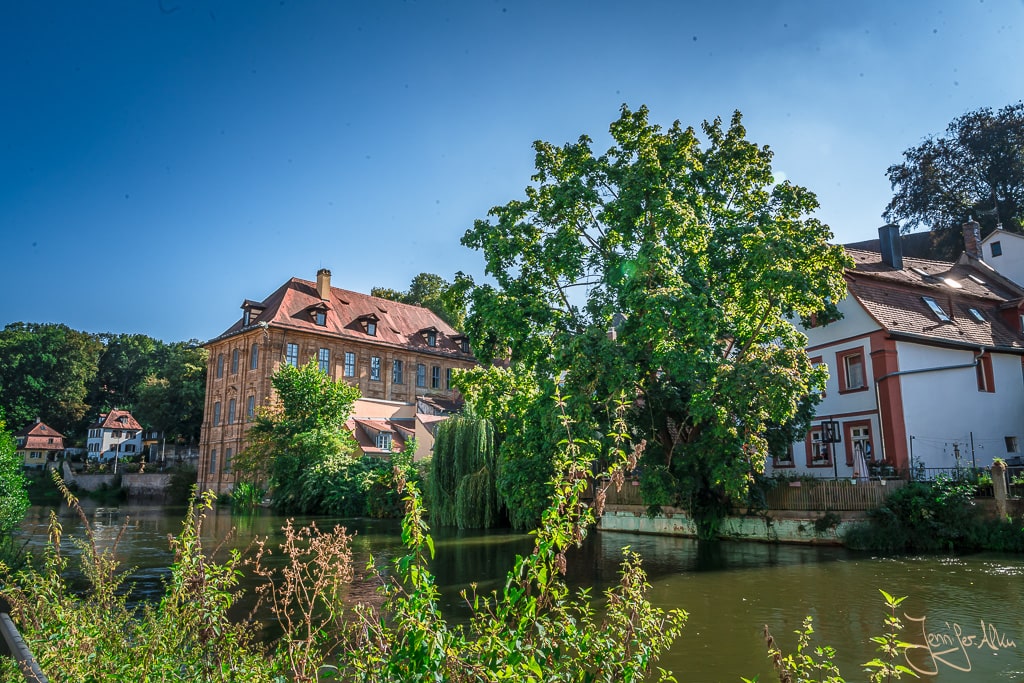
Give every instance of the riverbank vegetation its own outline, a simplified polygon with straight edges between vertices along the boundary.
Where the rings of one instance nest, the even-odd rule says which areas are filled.
[[[847,530],[843,540],[849,547],[891,553],[944,552],[962,553],[982,551],[1024,552],[1024,530],[1019,522],[990,518],[975,505],[974,496],[978,483],[968,480],[958,480],[941,474],[936,480],[928,482],[910,482],[886,498],[884,504],[868,512],[868,521]]]
[[[613,681],[675,680],[655,667],[658,658],[681,632],[686,613],[656,609],[646,598],[647,582],[637,555],[626,552],[618,584],[604,594],[604,608],[599,614],[587,589],[572,593],[564,581],[568,549],[581,543],[604,503],[601,490],[593,507],[581,501],[595,460],[610,463],[602,475],[620,483],[622,469],[635,466],[643,445],[627,451],[624,433],[613,434],[614,450],[604,451],[591,426],[578,428],[566,417],[563,447],[552,457],[559,475],[552,483],[553,500],[535,534],[534,552],[516,560],[500,593],[464,594],[474,613],[466,626],[449,623],[440,611],[440,595],[426,563],[434,550],[418,488],[395,467],[395,485],[406,505],[402,536],[407,553],[388,565],[374,567],[382,586],[378,601],[349,606],[338,600],[353,571],[344,530],[286,529],[283,569],[270,569],[263,561],[268,549],[258,549],[249,564],[239,552],[218,561],[200,540],[205,511],[213,503],[209,495],[185,521],[181,533],[171,542],[176,555],[164,596],[159,602],[133,609],[126,604],[116,546],[101,547],[90,530],[78,542],[87,591],[72,591],[65,581],[67,563],[59,521],[52,517],[50,545],[41,570],[29,568],[4,576],[0,593],[10,601],[21,633],[51,680],[274,681],[351,680],[361,681],[602,680]],[[268,580],[262,593],[285,634],[272,646],[260,646],[250,626],[231,617],[240,572],[250,570]],[[15,676],[11,660],[0,659],[0,675]],[[57,481],[69,503],[82,513],[71,493]]]

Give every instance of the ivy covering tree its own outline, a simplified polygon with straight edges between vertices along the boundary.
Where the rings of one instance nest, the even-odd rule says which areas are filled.
[[[494,284],[474,287],[467,328],[480,360],[506,359],[530,370],[536,377],[561,379],[569,414],[591,412],[604,433],[610,418],[597,409],[624,391],[632,403],[627,420],[635,438],[648,440],[642,461],[642,491],[648,504],[684,506],[695,518],[702,538],[713,537],[730,504],[743,496],[753,473],[762,470],[768,448],[765,432],[771,425],[791,422],[807,393],[823,387],[825,373],[812,367],[804,351],[806,337],[789,322],[822,310],[845,295],[843,271],[848,262],[841,247],[830,245],[831,230],[809,214],[817,208],[817,198],[807,189],[773,177],[770,150],[747,141],[739,112],[726,127],[720,119],[703,123],[703,144],[695,130],[675,123],[666,130],[648,121],[648,110],[624,108],[610,129],[614,144],[605,154],[595,154],[588,136],[560,147],[544,142],[535,143],[537,171],[523,198],[495,208],[464,235],[463,244],[482,251]]]
[[[971,218],[979,222],[985,235],[999,224],[1006,230],[1017,232],[1024,230],[1024,101],[995,110],[985,107],[963,115],[951,121],[944,135],[930,137],[920,144],[903,152],[904,162],[890,166],[886,172],[895,194],[883,213],[885,220],[901,223],[905,230],[922,225],[939,234],[938,245],[945,257],[952,258],[962,249],[961,225]]]

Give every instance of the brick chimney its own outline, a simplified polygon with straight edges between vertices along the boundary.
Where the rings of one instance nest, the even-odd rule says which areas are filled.
[[[970,220],[962,225],[965,252],[971,256],[983,260],[981,245],[980,226],[975,220]]]
[[[331,281],[331,270],[322,267],[317,273],[317,292],[322,300],[330,300]]]
[[[878,229],[879,236],[881,257],[883,262],[887,265],[897,270],[903,270],[902,246],[899,226],[894,224],[887,224]]]

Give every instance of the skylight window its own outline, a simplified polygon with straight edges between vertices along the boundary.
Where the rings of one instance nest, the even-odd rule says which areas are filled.
[[[922,299],[941,322],[951,322],[950,318],[936,301],[931,297],[922,297]]]
[[[971,280],[977,284],[981,285],[985,285],[985,281],[975,275],[971,274],[966,277]]]
[[[983,315],[977,308],[972,307],[968,309],[970,314],[976,321],[981,322],[985,322],[985,319]]]
[[[951,278],[943,278],[944,283],[951,288],[958,289],[962,288],[962,285],[957,281]]]

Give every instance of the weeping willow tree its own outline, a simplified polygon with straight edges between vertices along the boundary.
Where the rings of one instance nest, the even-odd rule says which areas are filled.
[[[439,526],[456,526],[460,528],[491,528],[499,523],[502,510],[501,502],[496,489],[497,461],[493,428],[489,420],[468,416],[455,416],[438,425],[435,441],[430,483],[432,506],[432,523]]]

